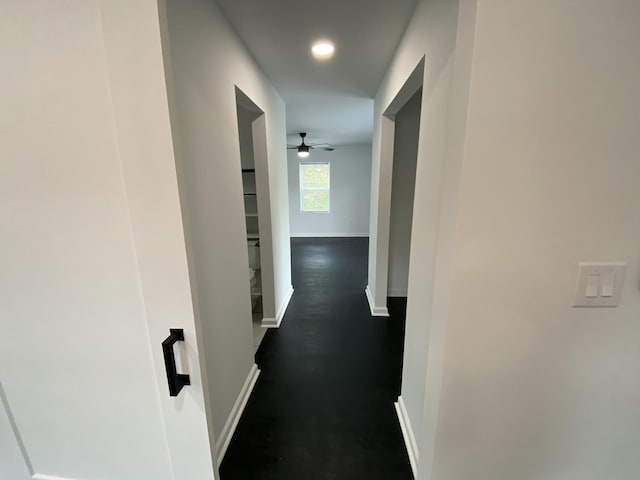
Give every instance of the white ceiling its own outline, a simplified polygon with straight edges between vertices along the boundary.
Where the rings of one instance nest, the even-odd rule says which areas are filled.
[[[298,131],[308,132],[308,143],[330,143],[334,145],[371,143],[373,115],[373,99],[385,71],[415,8],[416,0],[249,0],[216,0],[258,63],[277,89],[286,104],[288,143],[299,143]],[[311,57],[310,44],[318,38],[329,38],[336,44],[336,54],[331,60],[319,62]]]

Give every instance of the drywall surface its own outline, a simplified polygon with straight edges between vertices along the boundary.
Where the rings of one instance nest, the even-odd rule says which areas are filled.
[[[261,242],[261,248],[273,250],[275,311],[284,300],[291,284],[286,155],[285,108],[283,102],[253,61],[214,2],[203,0],[166,0],[165,55],[174,138],[191,274],[194,287],[194,301],[204,334],[207,375],[210,385],[214,432],[220,434],[254,362],[249,287],[249,279],[236,106],[236,87],[246,94],[265,114],[267,146],[270,211],[259,213],[272,229],[269,239]]]
[[[291,236],[369,236],[369,217],[371,170],[371,145],[346,145],[336,147],[334,151],[313,150],[307,159],[300,159],[295,150],[289,150],[288,157],[289,199]],[[301,161],[310,162],[330,162],[330,213],[301,212],[300,203],[300,191],[299,168]]]
[[[433,479],[561,479],[565,480],[636,479],[640,470],[640,416],[639,281],[640,255],[640,161],[638,157],[640,60],[639,2],[628,0],[544,1],[500,0],[479,3],[467,136],[455,249],[455,261]],[[626,261],[629,266],[619,308],[572,309],[579,261]]]
[[[395,137],[394,142],[389,237],[388,279],[387,294],[391,296],[407,297],[411,239],[411,234],[415,185],[418,141],[420,122],[421,91],[418,91],[395,116]]]
[[[238,105],[237,112],[239,142],[240,154],[240,163],[242,169],[255,169],[255,163],[253,145],[252,123],[260,114],[248,110],[240,105]]]

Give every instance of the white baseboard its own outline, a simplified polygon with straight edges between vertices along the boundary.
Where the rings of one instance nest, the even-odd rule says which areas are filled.
[[[294,292],[293,286],[290,286],[288,291],[283,302],[277,312],[276,318],[271,318],[267,317],[263,318],[261,323],[262,327],[267,328],[279,328],[291,298]]]
[[[387,292],[387,296],[390,297],[407,297],[407,290],[391,290]]]
[[[394,403],[399,421],[405,443],[409,458],[414,477],[415,479],[417,475],[417,465],[419,457],[419,453],[416,442],[411,423],[407,413],[405,405],[401,396],[398,398],[398,402]]]
[[[260,371],[255,363],[250,371],[248,376],[233,407],[229,416],[223,428],[221,433],[216,442],[216,447],[217,463],[220,464],[223,459],[237,426],[243,412],[260,373]]]
[[[31,478],[35,480],[74,480],[66,477],[48,476],[50,475],[39,474],[35,473],[37,474],[33,474]]]
[[[377,307],[374,305],[373,298],[372,294],[368,285],[365,290],[365,291],[369,305],[371,314],[373,316],[390,317],[387,307]]]
[[[294,234],[290,234],[291,238],[325,238],[348,237],[369,237],[369,232],[365,233],[322,233]]]

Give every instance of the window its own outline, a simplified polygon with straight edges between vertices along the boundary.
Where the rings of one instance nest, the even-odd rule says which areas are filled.
[[[301,163],[299,172],[300,178],[300,207],[302,212],[330,212],[330,168],[329,163]]]

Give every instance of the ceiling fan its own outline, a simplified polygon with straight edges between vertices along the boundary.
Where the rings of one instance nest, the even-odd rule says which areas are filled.
[[[301,145],[287,145],[287,149],[296,149],[299,157],[304,158],[308,157],[311,149],[320,149],[328,151],[333,151],[334,147],[330,144],[326,143],[318,144],[305,144],[305,138],[307,134],[304,132],[300,132],[299,134],[301,138]]]

